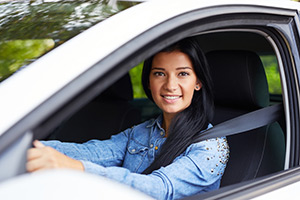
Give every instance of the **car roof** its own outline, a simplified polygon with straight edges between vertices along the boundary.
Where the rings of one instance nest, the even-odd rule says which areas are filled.
[[[23,70],[17,73],[0,84],[0,92],[1,96],[0,103],[0,135],[32,111],[73,80],[77,78],[91,67],[128,42],[146,31],[159,24],[176,16],[198,9],[218,7],[229,7],[234,5],[262,7],[268,6],[276,9],[279,8],[282,15],[290,15],[283,9],[292,10],[299,10],[299,3],[288,1],[276,1],[246,0],[242,1],[232,0],[223,1],[215,0],[190,0],[182,3],[182,0],[153,0],[138,5],[121,12],[83,32],[47,54],[43,56]],[[103,67],[101,70],[102,74],[108,71],[110,67]],[[238,8],[233,8],[231,12],[240,12]],[[203,17],[208,13],[203,12]],[[95,77],[91,73],[91,78]]]

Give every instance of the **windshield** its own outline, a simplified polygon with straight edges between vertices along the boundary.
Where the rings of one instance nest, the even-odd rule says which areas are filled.
[[[0,30],[1,34],[0,43],[0,82],[19,70],[32,62],[42,55],[73,37],[97,23],[127,8],[137,4],[137,2],[127,1],[105,0],[35,0],[13,1],[9,0],[3,1],[0,0]]]

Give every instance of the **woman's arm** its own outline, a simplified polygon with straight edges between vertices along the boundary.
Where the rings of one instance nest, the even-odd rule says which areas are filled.
[[[121,167],[103,167],[86,161],[82,161],[85,171],[89,172],[110,178],[122,183],[129,185],[157,199],[176,199],[219,188],[220,180],[225,169],[229,151],[226,141],[223,139],[213,139],[215,140],[210,140],[191,145],[185,153],[176,159],[172,164],[155,171],[148,175],[133,173],[126,169]]]
[[[220,181],[225,168],[228,157],[228,147],[226,141],[223,139],[214,139],[212,140],[204,141],[190,146],[184,154],[175,159],[173,163],[165,167],[162,167],[148,175],[132,173],[127,169],[120,167],[104,167],[98,164],[96,164],[88,160],[82,160],[80,161],[85,171],[107,177],[131,186],[157,199],[176,199],[215,189],[219,188]],[[77,159],[75,160],[77,164],[76,164],[70,168],[79,167]],[[73,159],[71,158],[65,158],[61,155],[55,156],[64,159]],[[69,160],[67,164],[74,163],[73,160]],[[32,160],[29,158],[27,167]],[[40,147],[44,149],[48,147]],[[65,165],[64,167],[69,167]]]
[[[84,171],[83,163],[79,161],[71,158],[61,153],[50,147],[48,147],[43,144],[39,141],[38,142],[37,140],[33,142],[34,148],[29,149],[27,153],[27,157],[28,163],[27,161],[26,167],[28,172],[32,172],[45,169],[62,168],[69,168]]]
[[[111,139],[103,141],[97,140],[92,140],[88,142],[82,144],[59,142],[61,141],[45,141],[41,142],[35,141],[34,144],[35,148],[29,149],[27,154],[29,162],[39,159],[38,161],[45,164],[42,166],[38,166],[41,168],[48,167],[48,168],[52,167],[77,168],[78,166],[71,167],[80,160],[89,161],[106,167],[111,166],[118,166],[122,163],[126,149],[126,147],[131,129],[124,130],[125,131],[111,137]],[[33,171],[31,167],[27,170]]]

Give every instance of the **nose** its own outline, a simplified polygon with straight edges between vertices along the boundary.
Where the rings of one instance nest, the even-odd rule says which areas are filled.
[[[169,76],[166,80],[165,85],[165,89],[169,91],[175,91],[178,87],[178,82],[176,78],[177,77],[171,76]]]

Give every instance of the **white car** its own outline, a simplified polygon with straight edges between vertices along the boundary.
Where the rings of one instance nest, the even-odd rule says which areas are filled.
[[[0,1],[0,136],[0,197],[4,199],[67,199],[98,198],[101,192],[103,199],[152,199],[128,187],[97,176],[65,170],[46,171],[34,174],[27,174],[25,168],[25,154],[34,139],[83,142],[93,138],[105,139],[118,132],[159,114],[159,110],[144,96],[139,83],[141,64],[144,60],[163,48],[186,37],[195,36],[206,54],[212,70],[215,96],[215,112],[214,125],[271,105],[282,104],[284,112],[274,122],[259,128],[251,127],[259,118],[255,116],[246,123],[239,123],[240,127],[251,126],[249,130],[228,136],[230,156],[220,189],[190,197],[185,199],[263,199],[288,198],[295,199],[299,196],[300,176],[300,115],[300,22],[299,18],[300,4],[292,1],[236,0],[159,0],[145,1],[58,0],[30,1],[24,0]],[[265,111],[265,119],[272,115]],[[224,130],[230,132],[232,125]],[[75,180],[79,180],[79,185],[75,186]]]

